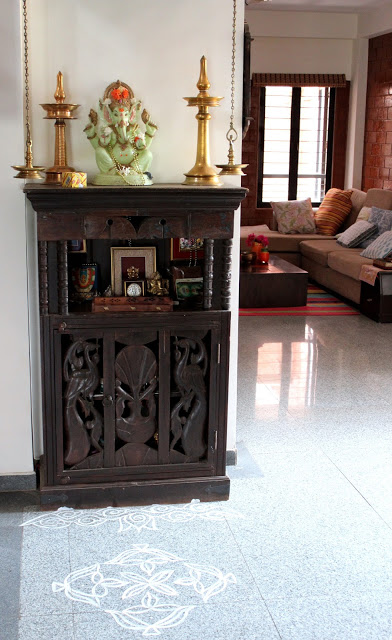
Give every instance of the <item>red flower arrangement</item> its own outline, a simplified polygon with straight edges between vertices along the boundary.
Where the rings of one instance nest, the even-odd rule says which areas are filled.
[[[257,236],[256,237],[254,233],[248,235],[247,241],[247,245],[251,247],[254,243],[258,243],[262,245],[262,247],[267,248],[269,244],[269,239],[265,236],[261,234]]]

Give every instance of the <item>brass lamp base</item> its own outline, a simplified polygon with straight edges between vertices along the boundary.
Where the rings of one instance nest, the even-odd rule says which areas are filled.
[[[56,165],[56,166],[51,167],[45,171],[46,177],[45,182],[53,184],[62,184],[62,174],[65,172],[72,172],[76,170],[72,167],[66,166],[60,166]]]
[[[37,179],[42,179],[43,176],[39,173],[45,171],[44,167],[37,166],[17,165],[12,165],[12,168],[19,172],[14,177],[14,178],[30,180]]]
[[[248,166],[248,164],[224,164],[220,165],[215,165],[219,168],[221,168],[221,170],[219,174],[220,176],[229,175],[238,175],[243,176],[245,175],[242,170]]]
[[[181,184],[187,185],[208,186],[220,186],[223,184],[220,180],[218,174],[208,176],[204,175],[196,175],[190,173],[184,174],[186,177],[185,181]]]
[[[232,137],[233,135],[230,129],[227,135],[229,141],[228,164],[217,164],[216,166],[222,169],[219,174],[220,176],[227,175],[239,175],[241,176],[246,175],[241,171],[249,165],[247,164],[234,164],[234,153],[233,142],[236,138]],[[237,136],[236,132],[233,130],[236,136]]]

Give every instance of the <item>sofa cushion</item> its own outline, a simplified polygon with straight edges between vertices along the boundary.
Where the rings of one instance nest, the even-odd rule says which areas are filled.
[[[392,231],[386,231],[378,237],[366,248],[361,252],[361,256],[367,258],[372,259],[384,259],[392,254]]]
[[[371,213],[371,207],[363,206],[357,216],[357,221],[359,220],[363,220],[368,221]]]
[[[385,189],[379,189],[373,188],[368,190],[363,206],[372,207],[374,206],[383,209],[392,209],[392,191]]]
[[[338,230],[342,225],[344,221],[348,216],[352,208],[352,204],[351,200],[352,190],[343,191],[343,190],[333,188],[328,190],[319,208],[315,214],[315,219],[317,230],[320,234],[332,236],[336,234]]]
[[[372,207],[369,217],[368,222],[377,224],[377,232],[371,237],[363,241],[360,246],[363,248],[367,248],[371,243],[383,233],[392,229],[392,210],[381,209],[377,207]]]
[[[345,220],[340,229],[340,231],[343,231],[350,227],[357,220],[358,216],[364,205],[365,200],[367,196],[366,192],[353,188],[351,197],[352,207],[351,211]]]
[[[371,223],[375,223],[378,228],[378,236],[392,229],[392,210],[382,209],[378,207],[373,206],[368,220]]]
[[[281,234],[275,231],[271,231],[266,234],[269,239],[269,250],[271,253],[278,252],[300,252],[300,243],[305,240],[318,240],[323,243],[331,238],[327,236],[320,236],[317,234]]]
[[[310,197],[304,200],[296,200],[277,202],[271,201],[271,206],[278,225],[278,231],[284,234],[315,233],[316,229],[313,210]]]
[[[348,250],[337,244],[336,240],[324,235],[325,240],[321,241],[321,238],[310,240],[301,241],[300,250],[302,255],[323,266],[328,266],[328,255],[331,251]]]
[[[372,264],[372,261],[360,256],[361,249],[357,248],[351,249],[343,249],[342,251],[333,251],[328,254],[328,266],[335,271],[359,281],[362,264]]]
[[[375,223],[371,223],[365,220],[357,220],[354,224],[341,234],[337,240],[338,244],[348,248],[352,248],[360,246],[363,241],[374,236],[377,232],[378,228]]]
[[[327,236],[323,236],[316,234],[282,234],[277,231],[271,231],[264,225],[257,226],[242,226],[240,232],[240,246],[242,251],[249,248],[246,242],[247,238],[250,233],[261,234],[266,235],[269,240],[269,250],[271,253],[276,252],[299,252],[300,250],[299,245],[301,241],[309,239],[309,240],[318,239],[321,241],[327,241],[332,239]]]

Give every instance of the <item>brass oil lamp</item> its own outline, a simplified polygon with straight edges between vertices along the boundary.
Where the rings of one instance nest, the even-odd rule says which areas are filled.
[[[58,71],[57,78],[57,86],[54,96],[56,103],[46,103],[41,105],[47,114],[44,119],[55,119],[55,156],[54,165],[46,170],[46,183],[62,183],[62,172],[71,172],[75,169],[67,165],[65,132],[66,120],[74,119],[73,112],[81,105],[75,104],[65,103],[65,94],[63,86],[63,74]]]
[[[210,96],[208,90],[211,86],[207,76],[207,61],[204,55],[200,62],[200,76],[197,85],[200,93],[195,97],[186,97],[183,99],[188,101],[188,106],[194,107],[198,107],[198,112],[196,116],[198,123],[197,151],[196,162],[194,166],[189,172],[185,174],[186,178],[183,184],[189,185],[208,186],[218,186],[222,184],[214,167],[210,165],[209,136],[209,121],[211,118],[209,111],[209,107],[217,107],[222,98]]]

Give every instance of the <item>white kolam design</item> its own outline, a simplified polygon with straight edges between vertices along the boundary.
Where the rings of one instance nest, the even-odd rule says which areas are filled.
[[[184,523],[197,519],[206,521],[223,522],[227,519],[242,518],[241,514],[229,509],[224,509],[213,503],[202,503],[195,500],[190,503],[183,505],[154,505],[147,507],[128,507],[122,508],[110,507],[94,510],[76,510],[72,508],[62,507],[55,512],[39,514],[25,521],[21,526],[32,526],[47,529],[61,529],[73,526],[86,527],[97,527],[112,522],[117,522],[119,526],[118,532],[124,532],[134,528],[139,532],[144,529],[157,530],[159,522]]]
[[[204,604],[231,585],[236,583],[236,578],[232,573],[226,574],[213,566],[186,562],[181,558],[171,553],[151,547],[147,544],[136,544],[127,550],[110,560],[73,571],[61,582],[52,582],[53,593],[62,593],[71,600],[88,604],[110,614],[122,628],[140,632],[144,636],[160,635],[163,630],[181,625],[196,605],[183,605],[189,601],[189,590],[193,590]],[[105,599],[110,600],[110,606],[115,608],[105,607]],[[181,604],[175,602],[179,597]]]

